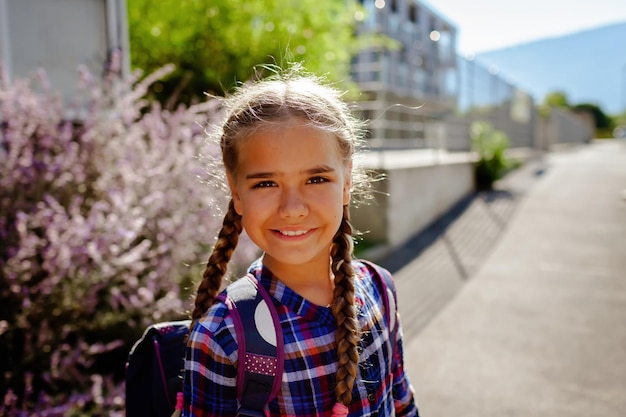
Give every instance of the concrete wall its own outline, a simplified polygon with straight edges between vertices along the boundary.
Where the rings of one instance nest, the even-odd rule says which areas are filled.
[[[556,108],[552,108],[547,118],[539,117],[536,126],[537,144],[539,149],[548,150],[555,146],[563,144],[578,144],[587,143],[593,138],[594,132],[594,122],[590,116],[586,115],[579,115],[569,111]]]
[[[472,163],[468,154],[454,160],[447,154],[441,155],[438,160],[427,162],[416,157],[413,166],[407,163],[406,151],[385,151],[383,157],[373,155],[367,166],[385,175],[385,179],[375,184],[374,201],[368,205],[352,208],[352,223],[357,230],[364,233],[364,238],[371,242],[383,245],[390,249],[398,247],[448,210],[456,203],[474,190]]]
[[[84,65],[97,77],[102,75],[112,52],[121,50],[121,72],[129,73],[128,41],[125,0],[0,0],[0,60],[10,78],[21,77],[31,77],[40,67],[45,70],[52,87],[70,97],[75,92],[78,80],[78,65]]]
[[[452,152],[466,152],[471,150],[470,127],[473,122],[478,121],[488,122],[496,129],[506,134],[509,139],[511,148],[522,148],[535,147],[537,142],[535,125],[537,118],[536,112],[528,102],[518,106],[513,102],[507,102],[476,114],[460,115],[450,115],[442,120],[428,123],[426,130],[426,145],[432,147],[440,147]],[[516,114],[522,112],[523,118]],[[521,107],[522,111],[517,110]]]

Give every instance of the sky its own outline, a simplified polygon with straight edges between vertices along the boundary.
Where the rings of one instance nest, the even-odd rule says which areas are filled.
[[[626,22],[626,0],[595,0],[591,1],[573,0],[427,0],[422,2],[457,28],[457,51],[463,56],[502,48],[541,39],[569,34],[614,23]]]

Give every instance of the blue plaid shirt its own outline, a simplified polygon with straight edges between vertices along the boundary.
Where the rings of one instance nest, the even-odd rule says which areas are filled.
[[[283,332],[285,358],[282,386],[277,398],[272,400],[265,411],[266,416],[330,417],[335,400],[334,390],[337,359],[335,338],[336,324],[330,308],[312,304],[286,286],[257,260],[249,270],[269,292],[276,306]],[[349,407],[349,416],[419,416],[410,383],[404,371],[401,330],[396,333],[395,351],[389,338],[390,332],[384,318],[382,295],[372,279],[370,270],[362,263],[355,260],[353,264],[356,273],[355,294],[361,338],[358,349],[360,357],[357,377],[353,391],[353,400]],[[184,403],[183,416],[235,416],[237,409],[237,374],[238,354],[235,328],[227,306],[221,302],[216,302],[192,330],[186,356],[184,378]]]

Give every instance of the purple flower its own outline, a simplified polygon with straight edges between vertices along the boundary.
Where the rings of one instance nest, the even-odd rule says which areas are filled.
[[[113,415],[123,409],[123,358],[133,342],[149,323],[182,317],[189,308],[189,294],[200,273],[221,220],[218,215],[226,204],[226,186],[217,170],[219,149],[203,140],[201,129],[219,118],[219,104],[215,100],[170,112],[145,99],[147,87],[172,69],[167,67],[141,80],[136,74],[126,80],[110,76],[100,82],[83,67],[79,69],[77,95],[64,103],[49,85],[40,93],[33,92],[28,80],[18,79],[11,82],[0,74],[0,286],[3,301],[0,306],[0,349],[10,355],[9,368],[2,370],[7,382],[0,392],[3,397],[0,415],[62,415],[77,407],[90,413]],[[256,248],[243,236],[234,261],[236,270],[256,256]],[[38,80],[46,87],[46,73],[38,72]],[[112,55],[111,69],[118,65]]]

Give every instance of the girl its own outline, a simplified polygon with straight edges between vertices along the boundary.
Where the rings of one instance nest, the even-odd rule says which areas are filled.
[[[219,133],[223,161],[232,198],[221,229],[197,291],[185,364],[183,416],[235,416],[237,411],[237,342],[232,319],[224,302],[214,302],[240,233],[244,230],[264,254],[248,269],[267,290],[277,308],[284,337],[285,362],[280,394],[268,404],[265,414],[271,416],[418,416],[411,386],[403,369],[401,331],[397,332],[397,340],[389,340],[389,330],[384,322],[380,290],[373,284],[370,270],[361,262],[352,259],[353,240],[348,208],[352,191],[366,184],[353,165],[354,150],[362,135],[358,124],[335,89],[295,70],[287,74],[246,85],[226,100],[227,115]]]

